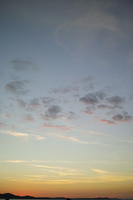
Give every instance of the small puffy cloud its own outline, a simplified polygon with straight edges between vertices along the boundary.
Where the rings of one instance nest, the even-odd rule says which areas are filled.
[[[129,122],[133,120],[133,116],[129,115],[128,112],[124,112],[120,113],[113,115],[112,120],[104,119],[100,119],[100,121],[104,123],[112,125],[110,124],[116,124],[120,122]]]
[[[125,117],[121,114],[117,114],[113,116],[112,119],[118,121],[122,121],[124,118]]]
[[[100,91],[95,91],[97,92],[89,93],[83,97],[79,98],[81,99],[79,100],[85,104],[90,105],[97,105],[100,101],[104,99],[106,95],[104,92]]]
[[[33,111],[38,109],[38,107],[39,109],[41,105],[40,100],[39,98],[35,98],[31,99],[27,102],[24,100],[19,98],[19,99],[16,100],[18,104],[21,108],[23,108],[27,111]]]
[[[96,91],[95,94],[99,100],[103,100],[106,96],[106,93],[102,91]]]
[[[95,92],[89,93],[86,95],[80,98],[79,100],[86,105],[87,105],[86,109],[85,109],[84,113],[89,114],[93,114],[96,109],[98,105],[99,104],[104,101],[104,100],[106,96],[105,92],[101,91],[97,91]]]
[[[42,115],[43,118],[47,120],[50,120],[59,118],[60,116],[61,111],[62,111],[60,106],[56,105],[53,105],[49,107],[44,115]]]
[[[26,89],[28,81],[26,80],[14,80],[16,81],[12,81],[6,84],[5,87],[6,90],[13,94],[20,95],[21,95],[25,94],[29,91]]]
[[[90,93],[86,95],[85,96],[80,98],[80,101],[88,105],[90,104],[93,105],[97,104],[99,102],[97,97],[95,97],[97,96],[92,93]]]
[[[125,99],[123,97],[117,96],[114,96],[106,98],[107,102],[113,105],[114,107],[121,106],[121,104],[125,102]]]
[[[114,115],[112,118],[114,121],[119,122],[131,122],[129,121],[133,120],[133,116],[130,115],[126,112],[122,112],[124,113]]]
[[[21,71],[29,69],[33,69],[35,66],[32,62],[28,60],[15,59],[10,62],[12,65],[14,70],[19,71]]]
[[[102,109],[114,109],[114,106],[106,104],[101,104],[97,106],[97,108]]]

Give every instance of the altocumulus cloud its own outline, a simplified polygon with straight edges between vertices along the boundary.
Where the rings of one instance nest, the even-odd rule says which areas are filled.
[[[99,104],[105,99],[106,95],[103,91],[97,91],[95,92],[89,93],[79,99],[80,101],[81,102],[85,104],[86,105],[87,105],[85,112],[87,114],[91,114],[95,111],[93,110],[96,110],[96,106]]]
[[[121,106],[125,101],[126,100],[122,97],[118,96],[111,96],[113,97],[109,97],[105,100],[107,100],[107,102],[111,104],[115,107]]]
[[[106,119],[106,117],[103,118],[101,118],[101,116],[99,121],[108,124],[116,124],[119,122],[130,122],[133,118],[132,116],[127,113],[129,112],[123,112],[124,107],[126,100],[125,102],[125,98],[117,95],[107,95],[109,94],[102,91],[97,91],[95,92],[89,93],[79,99],[79,101],[85,104],[86,105],[86,109],[85,109],[84,113],[89,114],[94,114],[94,111],[97,111],[99,108],[102,112],[103,111],[106,109],[107,109],[113,112],[114,115],[110,117],[112,118],[110,119]],[[104,115],[106,116],[106,114]]]
[[[107,94],[104,92],[100,90],[101,91],[92,92],[87,94],[79,99],[79,100],[85,104],[90,105],[95,105],[99,103],[101,102],[99,101],[103,101],[105,98]]]
[[[113,109],[111,108],[115,107],[122,105],[125,101],[125,98],[124,97],[116,96],[106,97],[109,95],[102,91],[97,91],[95,92],[86,94],[86,95],[80,98],[80,101],[84,103],[84,104],[91,105],[101,104],[97,106],[100,108],[104,108]]]
[[[19,106],[27,111],[35,111],[39,109],[40,108],[49,107],[47,108],[51,107],[51,105],[55,100],[54,98],[50,97],[35,97],[37,98],[28,99],[30,100],[26,101],[25,100],[20,98],[16,99],[16,101]]]
[[[133,120],[133,116],[129,115],[128,112],[122,112],[124,113],[120,113],[113,116],[112,119],[117,122],[131,122],[129,121]]]
[[[122,122],[131,122],[133,120],[133,116],[129,115],[128,112],[120,112],[122,113],[118,113],[114,115],[113,115],[111,120],[107,119],[100,119],[100,121],[104,123],[112,125],[110,124],[116,124]]]
[[[93,105],[97,104],[99,102],[97,96],[95,94],[91,93],[90,93],[86,95],[85,96],[80,98],[80,101],[88,105],[90,104]]]
[[[41,105],[40,100],[39,98],[33,98],[28,101],[28,102],[24,100],[19,98],[20,99],[16,99],[16,101],[19,106],[27,111],[34,111],[40,108]]]
[[[41,117],[47,120],[50,120],[59,118],[61,115],[60,114],[62,110],[60,106],[56,105],[53,105],[51,106],[47,109],[45,114],[43,115],[44,114],[40,115],[43,116]]]
[[[26,89],[28,83],[30,82],[26,80],[15,80],[13,81],[12,81],[6,84],[5,87],[6,90],[13,94],[20,95],[26,94],[28,91],[27,87]]]

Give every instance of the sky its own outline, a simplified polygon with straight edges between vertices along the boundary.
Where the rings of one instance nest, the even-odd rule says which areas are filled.
[[[0,95],[1,93],[0,103],[0,193],[10,192],[16,194],[23,195],[46,196],[85,197],[95,197],[102,196],[126,198],[133,198],[133,192],[133,92],[132,88],[133,82],[133,25],[132,21],[133,17],[133,0],[0,0]]]

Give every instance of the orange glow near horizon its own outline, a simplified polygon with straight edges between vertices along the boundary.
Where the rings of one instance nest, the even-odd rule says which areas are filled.
[[[133,194],[132,186],[130,182],[128,183],[121,183],[123,184],[117,183],[112,184],[108,183],[100,183],[96,184],[92,183],[88,184],[79,184],[81,183],[75,184],[55,184],[57,185],[49,184],[41,184],[39,185],[35,183],[31,184],[27,183],[18,183],[10,184],[8,183],[4,185],[2,185],[0,193],[6,193],[8,192],[13,194],[22,196],[29,195],[39,197],[43,196],[44,197],[62,197],[81,198],[101,197],[120,198],[132,198]]]

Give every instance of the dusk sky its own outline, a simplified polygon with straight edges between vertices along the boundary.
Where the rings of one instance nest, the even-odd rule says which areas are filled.
[[[83,197],[93,197],[102,196],[128,198],[133,197],[133,0],[0,0],[0,92],[1,96],[0,101],[0,193],[9,192],[21,195],[48,196]]]

